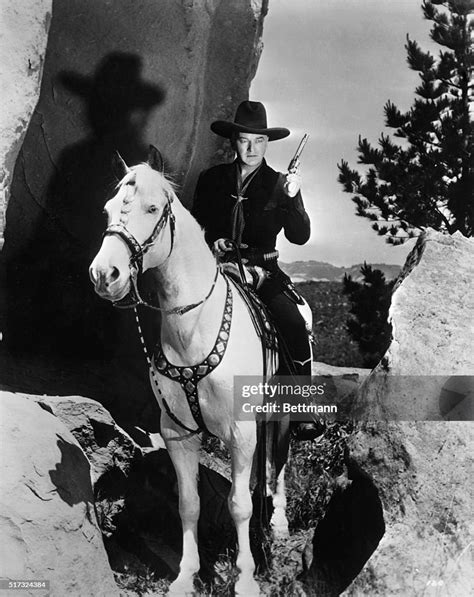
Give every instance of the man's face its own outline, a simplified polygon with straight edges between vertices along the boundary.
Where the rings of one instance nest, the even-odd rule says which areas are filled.
[[[239,161],[244,165],[251,167],[255,167],[259,166],[263,159],[268,145],[268,136],[248,133],[238,133],[238,134],[234,142],[234,148],[238,155]]]

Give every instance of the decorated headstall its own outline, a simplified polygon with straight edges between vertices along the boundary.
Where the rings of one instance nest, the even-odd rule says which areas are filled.
[[[129,294],[119,301],[114,303],[115,308],[132,308],[139,304],[154,308],[141,298],[138,288],[138,275],[143,273],[143,257],[154,244],[156,240],[169,221],[171,238],[168,257],[173,250],[175,231],[175,217],[172,211],[172,202],[173,198],[168,195],[166,204],[150,236],[141,244],[126,227],[126,218],[121,218],[120,223],[109,225],[102,236],[117,236],[123,240],[130,252],[130,259],[129,264],[130,270],[131,288]],[[150,145],[148,157],[148,165],[159,172],[163,173],[163,159],[159,151],[154,146]],[[114,169],[121,180],[130,170],[118,152],[116,152],[114,160]]]

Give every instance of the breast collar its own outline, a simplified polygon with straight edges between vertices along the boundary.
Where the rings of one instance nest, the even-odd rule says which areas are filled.
[[[220,364],[225,354],[229,338],[232,319],[233,305],[232,292],[229,282],[225,277],[227,290],[226,299],[220,327],[214,346],[206,358],[200,364],[189,366],[180,366],[174,365],[167,360],[160,342],[156,345],[151,372],[153,383],[158,387],[155,370],[162,375],[180,384],[186,396],[191,413],[198,427],[194,429],[189,428],[181,422],[171,410],[165,399],[162,398],[163,405],[169,417],[179,426],[192,434],[196,434],[205,431],[209,433],[202,416],[198,394],[198,383]]]

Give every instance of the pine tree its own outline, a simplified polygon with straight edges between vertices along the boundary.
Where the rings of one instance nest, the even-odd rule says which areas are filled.
[[[424,17],[433,23],[430,34],[431,38],[444,48],[436,59],[430,52],[424,52],[416,42],[407,37],[407,61],[410,68],[418,72],[421,80],[415,91],[415,99],[410,111],[402,112],[389,100],[384,107],[385,125],[394,130],[394,136],[403,140],[400,145],[382,133],[376,149],[365,138],[359,137],[358,148],[358,163],[370,166],[364,175],[353,169],[343,159],[339,165],[339,181],[346,192],[353,194],[352,200],[357,204],[356,214],[374,221],[372,228],[392,244],[400,244],[429,227],[451,234],[458,230],[466,236],[472,236],[474,224],[474,174],[473,129],[468,106],[473,99],[473,56],[474,0],[423,0],[422,7]]]
[[[365,367],[375,367],[385,353],[389,345],[391,337],[391,326],[388,322],[388,314],[394,281],[386,282],[383,272],[364,263],[360,270],[363,276],[363,282],[354,281],[351,276],[345,275],[343,279],[343,293],[348,295],[351,306],[350,311],[351,315],[346,324],[350,336],[358,343]]]

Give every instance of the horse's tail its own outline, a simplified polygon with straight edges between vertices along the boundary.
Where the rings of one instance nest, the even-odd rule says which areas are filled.
[[[253,505],[253,514],[250,526],[250,535],[252,551],[256,565],[257,572],[264,572],[269,569],[271,562],[271,554],[269,536],[269,529],[272,512],[271,496],[267,495],[267,423],[260,421],[257,424],[257,445],[254,462],[255,470],[255,485],[252,497]]]
[[[252,550],[257,566],[257,570],[262,572],[269,569],[271,562],[271,537],[270,533],[273,513],[274,514],[273,491],[268,492],[267,487],[272,488],[286,463],[289,445],[289,419],[275,421],[259,422],[257,428],[257,445],[255,462],[256,468],[256,483],[253,495],[253,514],[251,526]]]

